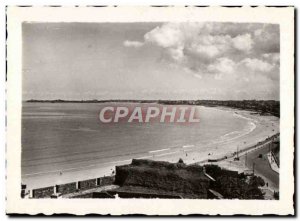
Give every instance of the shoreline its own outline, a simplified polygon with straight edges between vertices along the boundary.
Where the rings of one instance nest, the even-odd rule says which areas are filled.
[[[183,147],[175,149],[162,149],[149,151],[149,156],[132,157],[138,159],[149,159],[161,161],[177,162],[181,157],[186,164],[191,164],[204,162],[213,157],[227,156],[232,155],[235,150],[236,152],[236,145],[243,142],[245,145],[240,147],[240,151],[247,149],[253,149],[256,145],[269,136],[276,134],[276,130],[274,133],[261,129],[263,124],[271,125],[272,121],[268,120],[268,116],[255,115],[250,111],[244,111],[223,107],[212,107],[221,111],[228,111],[238,115],[248,121],[254,121],[257,123],[256,127],[247,133],[244,133],[236,137],[226,140],[214,141],[205,147],[201,146],[201,150],[195,145],[184,145]],[[27,184],[28,188],[31,189],[49,186],[53,184],[59,184],[99,177],[112,175],[112,173],[115,169],[115,166],[122,165],[130,163],[132,159],[122,159],[112,162],[92,165],[82,168],[75,168],[63,173],[63,177],[56,174],[60,171],[49,171],[49,173],[45,175],[36,174],[36,176],[26,177],[26,178],[22,176],[22,183]],[[38,177],[41,179],[34,179],[33,177]],[[223,148],[218,149],[219,145]],[[262,131],[264,134],[260,135]],[[279,126],[278,131],[279,133]]]

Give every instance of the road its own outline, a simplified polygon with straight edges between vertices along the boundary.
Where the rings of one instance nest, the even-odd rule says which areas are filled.
[[[254,173],[258,175],[260,175],[264,177],[268,183],[270,188],[275,190],[278,191],[279,189],[279,175],[277,172],[273,171],[271,167],[267,158],[267,154],[269,150],[268,144],[263,147],[252,151],[251,151],[241,157],[241,159],[244,163],[246,159],[246,161],[245,165],[250,169],[253,169],[253,162],[254,164]],[[261,153],[262,157],[260,158],[259,156]]]

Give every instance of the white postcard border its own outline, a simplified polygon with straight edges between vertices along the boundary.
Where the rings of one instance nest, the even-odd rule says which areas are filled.
[[[109,214],[113,215],[130,214],[165,215],[193,214],[214,215],[220,214],[224,215],[241,214],[257,215],[268,214],[276,214],[281,215],[294,214],[293,202],[294,186],[293,166],[294,156],[294,46],[294,7],[283,8],[265,7],[259,7],[253,8],[249,7],[237,8],[215,7],[141,7],[85,7],[7,7],[8,24],[7,59],[8,64],[7,83],[7,181],[6,185],[7,193],[7,213],[20,213],[33,214],[42,213],[50,215],[56,213],[67,213],[80,215],[87,214]],[[200,200],[194,200],[182,199],[178,200],[156,199],[21,199],[20,195],[21,181],[21,140],[22,70],[22,31],[21,26],[23,21],[30,22],[165,22],[169,21],[176,22],[190,21],[243,22],[273,23],[280,25],[280,104],[281,108],[280,127],[281,150],[280,155],[281,160],[280,175],[280,200]]]

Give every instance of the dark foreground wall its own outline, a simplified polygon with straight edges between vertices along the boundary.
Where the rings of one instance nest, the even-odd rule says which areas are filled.
[[[170,192],[174,193],[174,195],[177,195],[186,196],[184,195],[193,196],[196,198],[207,198],[207,190],[209,186],[210,180],[205,175],[201,166],[195,165],[186,165],[182,163],[173,163],[156,161],[144,160],[138,160],[134,159],[130,165],[118,166],[116,167],[116,171],[115,184],[121,186],[126,186],[128,187],[133,186],[138,186],[148,188],[154,190]]]
[[[50,198],[50,196],[54,194],[54,186],[50,186],[52,187],[48,187],[36,189],[32,190],[32,197],[35,198]]]
[[[76,184],[76,182],[72,182],[72,183],[63,184],[59,185],[56,186],[57,190],[56,189],[57,193],[63,194],[66,194],[71,193],[76,191],[77,182]]]
[[[90,180],[79,181],[78,184],[78,189],[82,190],[87,189],[95,188],[97,185],[97,179],[88,179]]]

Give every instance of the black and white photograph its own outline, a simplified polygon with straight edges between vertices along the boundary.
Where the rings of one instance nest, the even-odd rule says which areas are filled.
[[[132,10],[135,21],[107,19],[90,22],[86,20],[50,20],[26,19],[19,23],[18,42],[19,73],[8,73],[8,82],[11,76],[18,74],[18,82],[10,90],[17,93],[15,102],[12,93],[8,98],[8,118],[15,106],[19,117],[7,122],[18,128],[17,139],[9,129],[8,139],[19,140],[8,144],[8,149],[17,146],[19,163],[13,165],[19,168],[19,177],[12,182],[20,188],[13,190],[21,202],[42,202],[50,199],[51,203],[81,200],[81,204],[90,199],[106,202],[149,202],[165,200],[176,202],[187,200],[206,200],[212,204],[233,201],[237,203],[271,203],[280,214],[280,206],[284,199],[287,213],[293,213],[293,153],[293,86],[293,62],[293,52],[285,49],[292,43],[293,25],[288,26],[290,33],[284,32],[284,24],[293,21],[293,8],[264,8],[267,14],[286,13],[291,20],[282,18],[282,22],[268,20],[268,15],[263,16],[262,9],[234,9],[216,8],[216,15],[220,9],[226,14],[235,13],[239,19],[193,19],[207,9],[182,7],[177,15],[176,8],[129,8],[94,8],[90,9],[92,14],[113,12],[117,15]],[[48,8],[12,8],[8,13],[8,25],[15,12],[42,12]],[[149,20],[149,15],[159,14],[168,9],[170,16]],[[49,8],[49,15],[63,15],[63,8]],[[257,13],[256,19],[246,20],[242,14],[246,14]],[[68,8],[66,12],[76,17],[77,8]],[[182,15],[181,19],[171,19],[170,14],[175,18]],[[8,55],[8,66],[13,66]],[[8,163],[12,162],[8,155]]]

